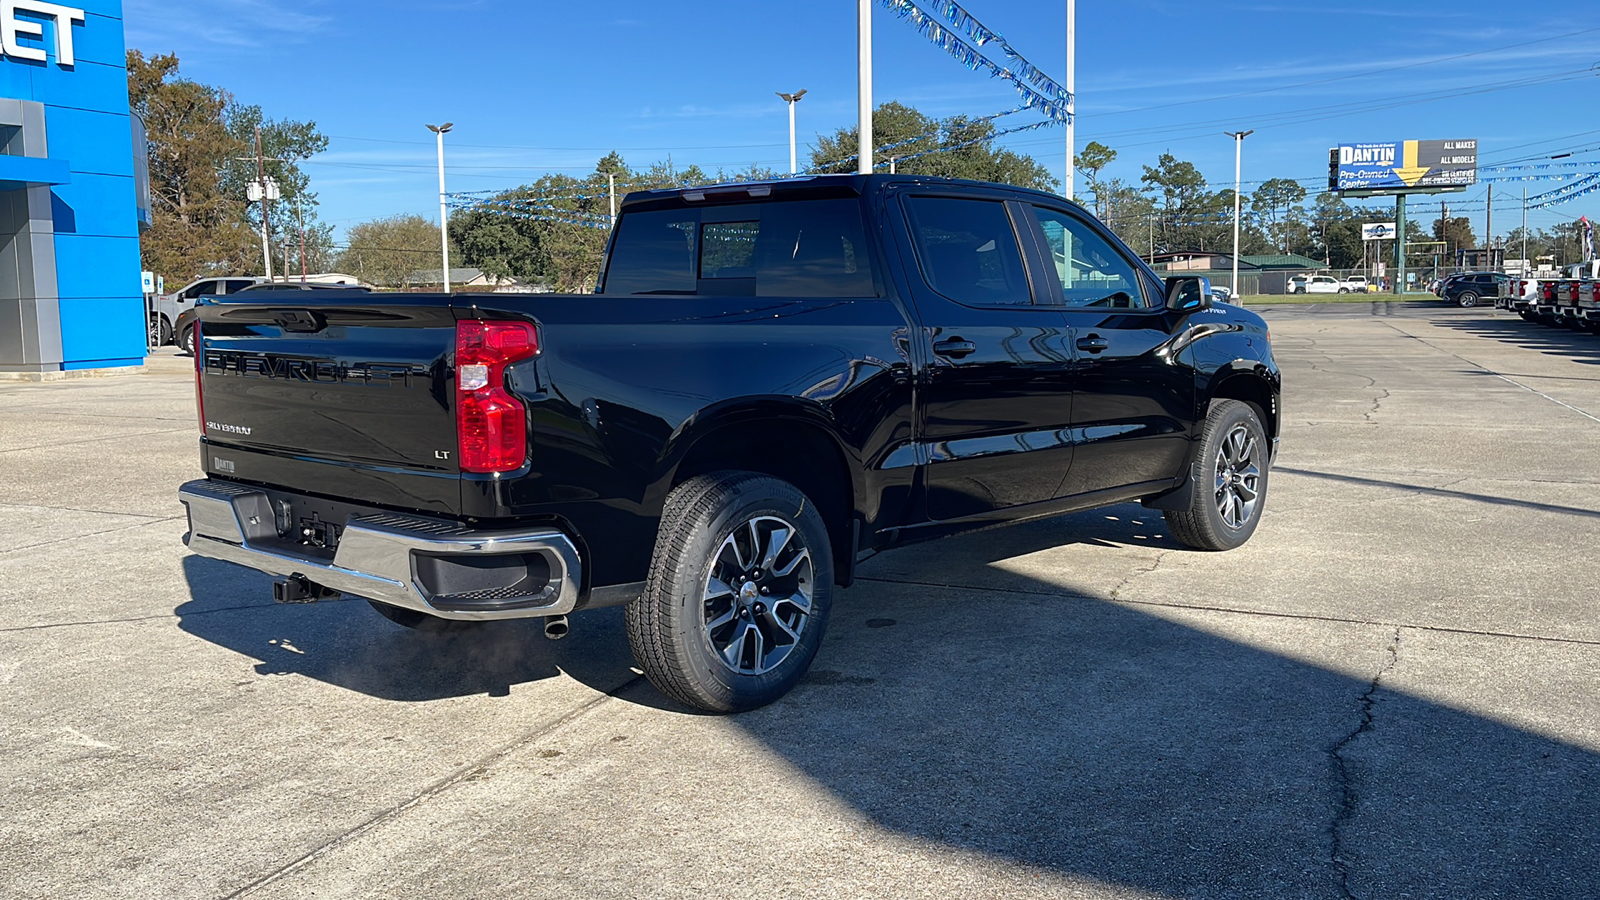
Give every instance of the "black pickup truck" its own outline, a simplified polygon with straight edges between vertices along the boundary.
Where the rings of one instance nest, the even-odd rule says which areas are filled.
[[[1243,544],[1259,524],[1279,429],[1280,378],[1263,320],[1245,309],[1214,303],[1202,278],[1163,280],[1082,208],[1053,195],[995,185],[914,176],[826,176],[633,194],[624,201],[594,294],[257,292],[214,298],[200,306],[196,393],[205,479],[182,485],[191,551],[275,574],[278,600],[305,601],[342,593],[366,598],[388,619],[416,629],[455,628],[503,618],[545,617],[547,635],[564,635],[571,611],[622,604],[637,663],[665,694],[708,711],[743,711],[777,700],[805,674],[821,642],[835,586],[849,586],[857,563],[886,548],[980,526],[1135,500],[1165,512],[1173,538],[1190,547],[1219,551]]]

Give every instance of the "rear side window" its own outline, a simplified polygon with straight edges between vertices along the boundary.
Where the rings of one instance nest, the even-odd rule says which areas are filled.
[[[907,202],[917,253],[928,286],[950,299],[969,305],[1032,305],[1032,299],[1013,226],[1002,202],[966,198],[910,197]]]
[[[623,216],[612,248],[604,288],[605,294],[693,294],[809,298],[864,298],[877,296],[858,200],[829,199],[630,213]]]

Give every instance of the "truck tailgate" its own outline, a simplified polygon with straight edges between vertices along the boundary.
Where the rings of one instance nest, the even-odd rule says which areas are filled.
[[[281,485],[358,502],[450,513],[460,508],[451,362],[455,341],[455,318],[448,298],[438,295],[346,293],[329,291],[290,296],[265,292],[220,298],[200,309],[200,342],[197,347],[207,474]]]

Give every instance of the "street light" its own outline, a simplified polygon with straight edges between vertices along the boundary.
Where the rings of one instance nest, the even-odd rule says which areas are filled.
[[[1253,133],[1253,129],[1236,132],[1224,132],[1224,134],[1235,139],[1236,154],[1235,203],[1233,230],[1233,250],[1232,283],[1230,287],[1231,299],[1237,302],[1240,296],[1239,287],[1239,254],[1241,203],[1241,175],[1242,143],[1243,139]]]
[[[452,129],[453,123],[447,122],[440,126],[427,125],[427,128],[437,135],[441,242],[442,274],[444,292],[448,294],[451,290],[449,265],[445,171],[444,156],[444,135]]]
[[[793,93],[776,92],[779,97],[785,101],[788,107],[789,125],[790,169],[790,175],[795,175],[797,171],[795,114],[795,105],[807,92],[806,88]]]

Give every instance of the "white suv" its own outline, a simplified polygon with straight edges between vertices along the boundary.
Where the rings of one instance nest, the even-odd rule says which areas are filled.
[[[1290,293],[1342,293],[1347,292],[1349,288],[1344,288],[1339,280],[1329,275],[1296,275],[1289,279],[1288,286]]]

